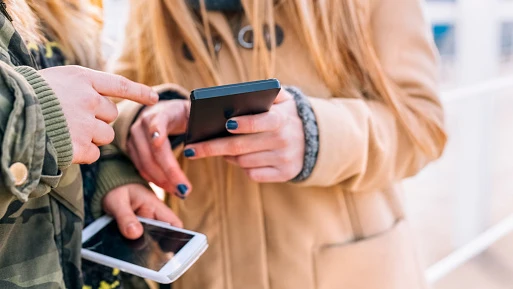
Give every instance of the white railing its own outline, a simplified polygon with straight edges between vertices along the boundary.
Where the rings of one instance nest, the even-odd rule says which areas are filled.
[[[429,283],[433,283],[444,277],[457,268],[484,251],[500,239],[513,231],[513,214],[512,214],[481,234],[470,242],[428,268],[425,273],[427,279]]]
[[[450,104],[456,101],[465,100],[469,98],[484,96],[488,96],[493,93],[506,90],[506,89],[513,88],[513,76],[503,76],[505,77],[497,78],[492,80],[479,83],[478,84],[455,89],[447,91],[442,93],[441,99],[444,104]]]
[[[429,267],[426,271],[426,278],[430,283],[434,283],[444,277],[457,268],[484,251],[500,239],[513,231],[513,214],[503,219],[495,225],[486,230],[488,208],[491,191],[490,186],[491,180],[490,153],[493,143],[493,118],[494,96],[509,90],[513,97],[513,76],[508,76],[466,87],[452,90],[443,93],[441,99],[445,106],[452,106],[467,103],[478,100],[477,106],[471,106],[475,111],[465,112],[464,116],[471,115],[471,122],[465,122],[466,129],[461,143],[473,147],[469,149],[462,149],[455,161],[459,164],[458,180],[456,180],[456,203],[454,228],[451,232],[454,245],[460,247],[441,260]],[[478,156],[470,162],[472,156],[466,155],[469,151],[479,151]],[[472,176],[479,176],[473,179]],[[474,141],[479,140],[479,144]]]

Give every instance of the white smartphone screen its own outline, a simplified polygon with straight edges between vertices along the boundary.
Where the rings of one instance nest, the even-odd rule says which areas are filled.
[[[112,221],[83,243],[83,248],[91,251],[117,259],[139,266],[147,268],[151,270],[158,271],[193,238],[193,235],[156,226],[142,222],[144,233],[139,239],[134,240],[130,240],[124,237],[120,232],[115,221]]]

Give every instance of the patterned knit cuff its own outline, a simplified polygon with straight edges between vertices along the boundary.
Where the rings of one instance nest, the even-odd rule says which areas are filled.
[[[55,95],[53,91],[42,77],[33,68],[25,66],[15,67],[17,72],[24,76],[24,77],[33,88],[40,103],[44,119],[47,136],[48,136],[54,147],[57,152],[59,169],[63,169],[69,167],[71,164],[73,156],[73,150],[70,133],[68,127],[67,122],[58,99]]]
[[[284,89],[292,95],[296,103],[298,114],[302,121],[305,139],[305,150],[303,166],[302,170],[296,177],[291,180],[293,182],[300,182],[307,179],[311,174],[316,164],[319,148],[319,135],[317,123],[315,115],[307,97],[303,94],[299,88],[291,86],[284,87]]]

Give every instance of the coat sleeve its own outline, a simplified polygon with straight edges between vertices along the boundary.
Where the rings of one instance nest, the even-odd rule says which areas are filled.
[[[24,202],[31,198],[39,197],[49,192],[51,188],[57,187],[61,176],[61,170],[66,168],[71,164],[72,156],[72,149],[71,140],[66,121],[57,98],[41,76],[33,69],[29,67],[12,67],[6,62],[0,61],[0,135],[2,147],[0,153],[1,176],[0,181],[0,216],[4,215],[6,209],[12,201],[17,200]],[[20,176],[26,176],[26,180],[18,184],[14,175],[12,167],[16,163],[21,164],[22,171]]]
[[[372,41],[382,68],[386,75],[387,84],[395,98],[406,108],[404,117],[412,128],[414,133],[424,146],[424,151],[417,147],[389,108],[382,102],[363,99],[352,99],[336,98],[328,99],[310,98],[318,123],[320,145],[317,162],[312,175],[300,185],[309,186],[330,186],[340,184],[347,190],[356,192],[379,189],[416,173],[427,164],[441,155],[446,139],[443,127],[443,111],[437,95],[437,57],[429,29],[422,12],[420,0],[391,1],[387,0],[374,0],[371,18]]]

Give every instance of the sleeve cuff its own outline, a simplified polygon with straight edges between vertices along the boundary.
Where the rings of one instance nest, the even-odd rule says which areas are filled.
[[[23,76],[32,87],[40,103],[45,124],[46,132],[57,153],[58,167],[61,169],[67,168],[71,165],[73,156],[73,150],[71,138],[66,119],[63,112],[58,99],[55,95],[53,91],[42,77],[33,68],[25,66],[21,66],[14,69]]]
[[[300,182],[309,178],[313,171],[316,164],[319,148],[319,135],[316,117],[307,98],[298,87],[288,86],[283,88],[293,96],[296,104],[298,115],[302,121],[305,140],[305,150],[302,170],[296,177],[291,180],[293,182]]]

